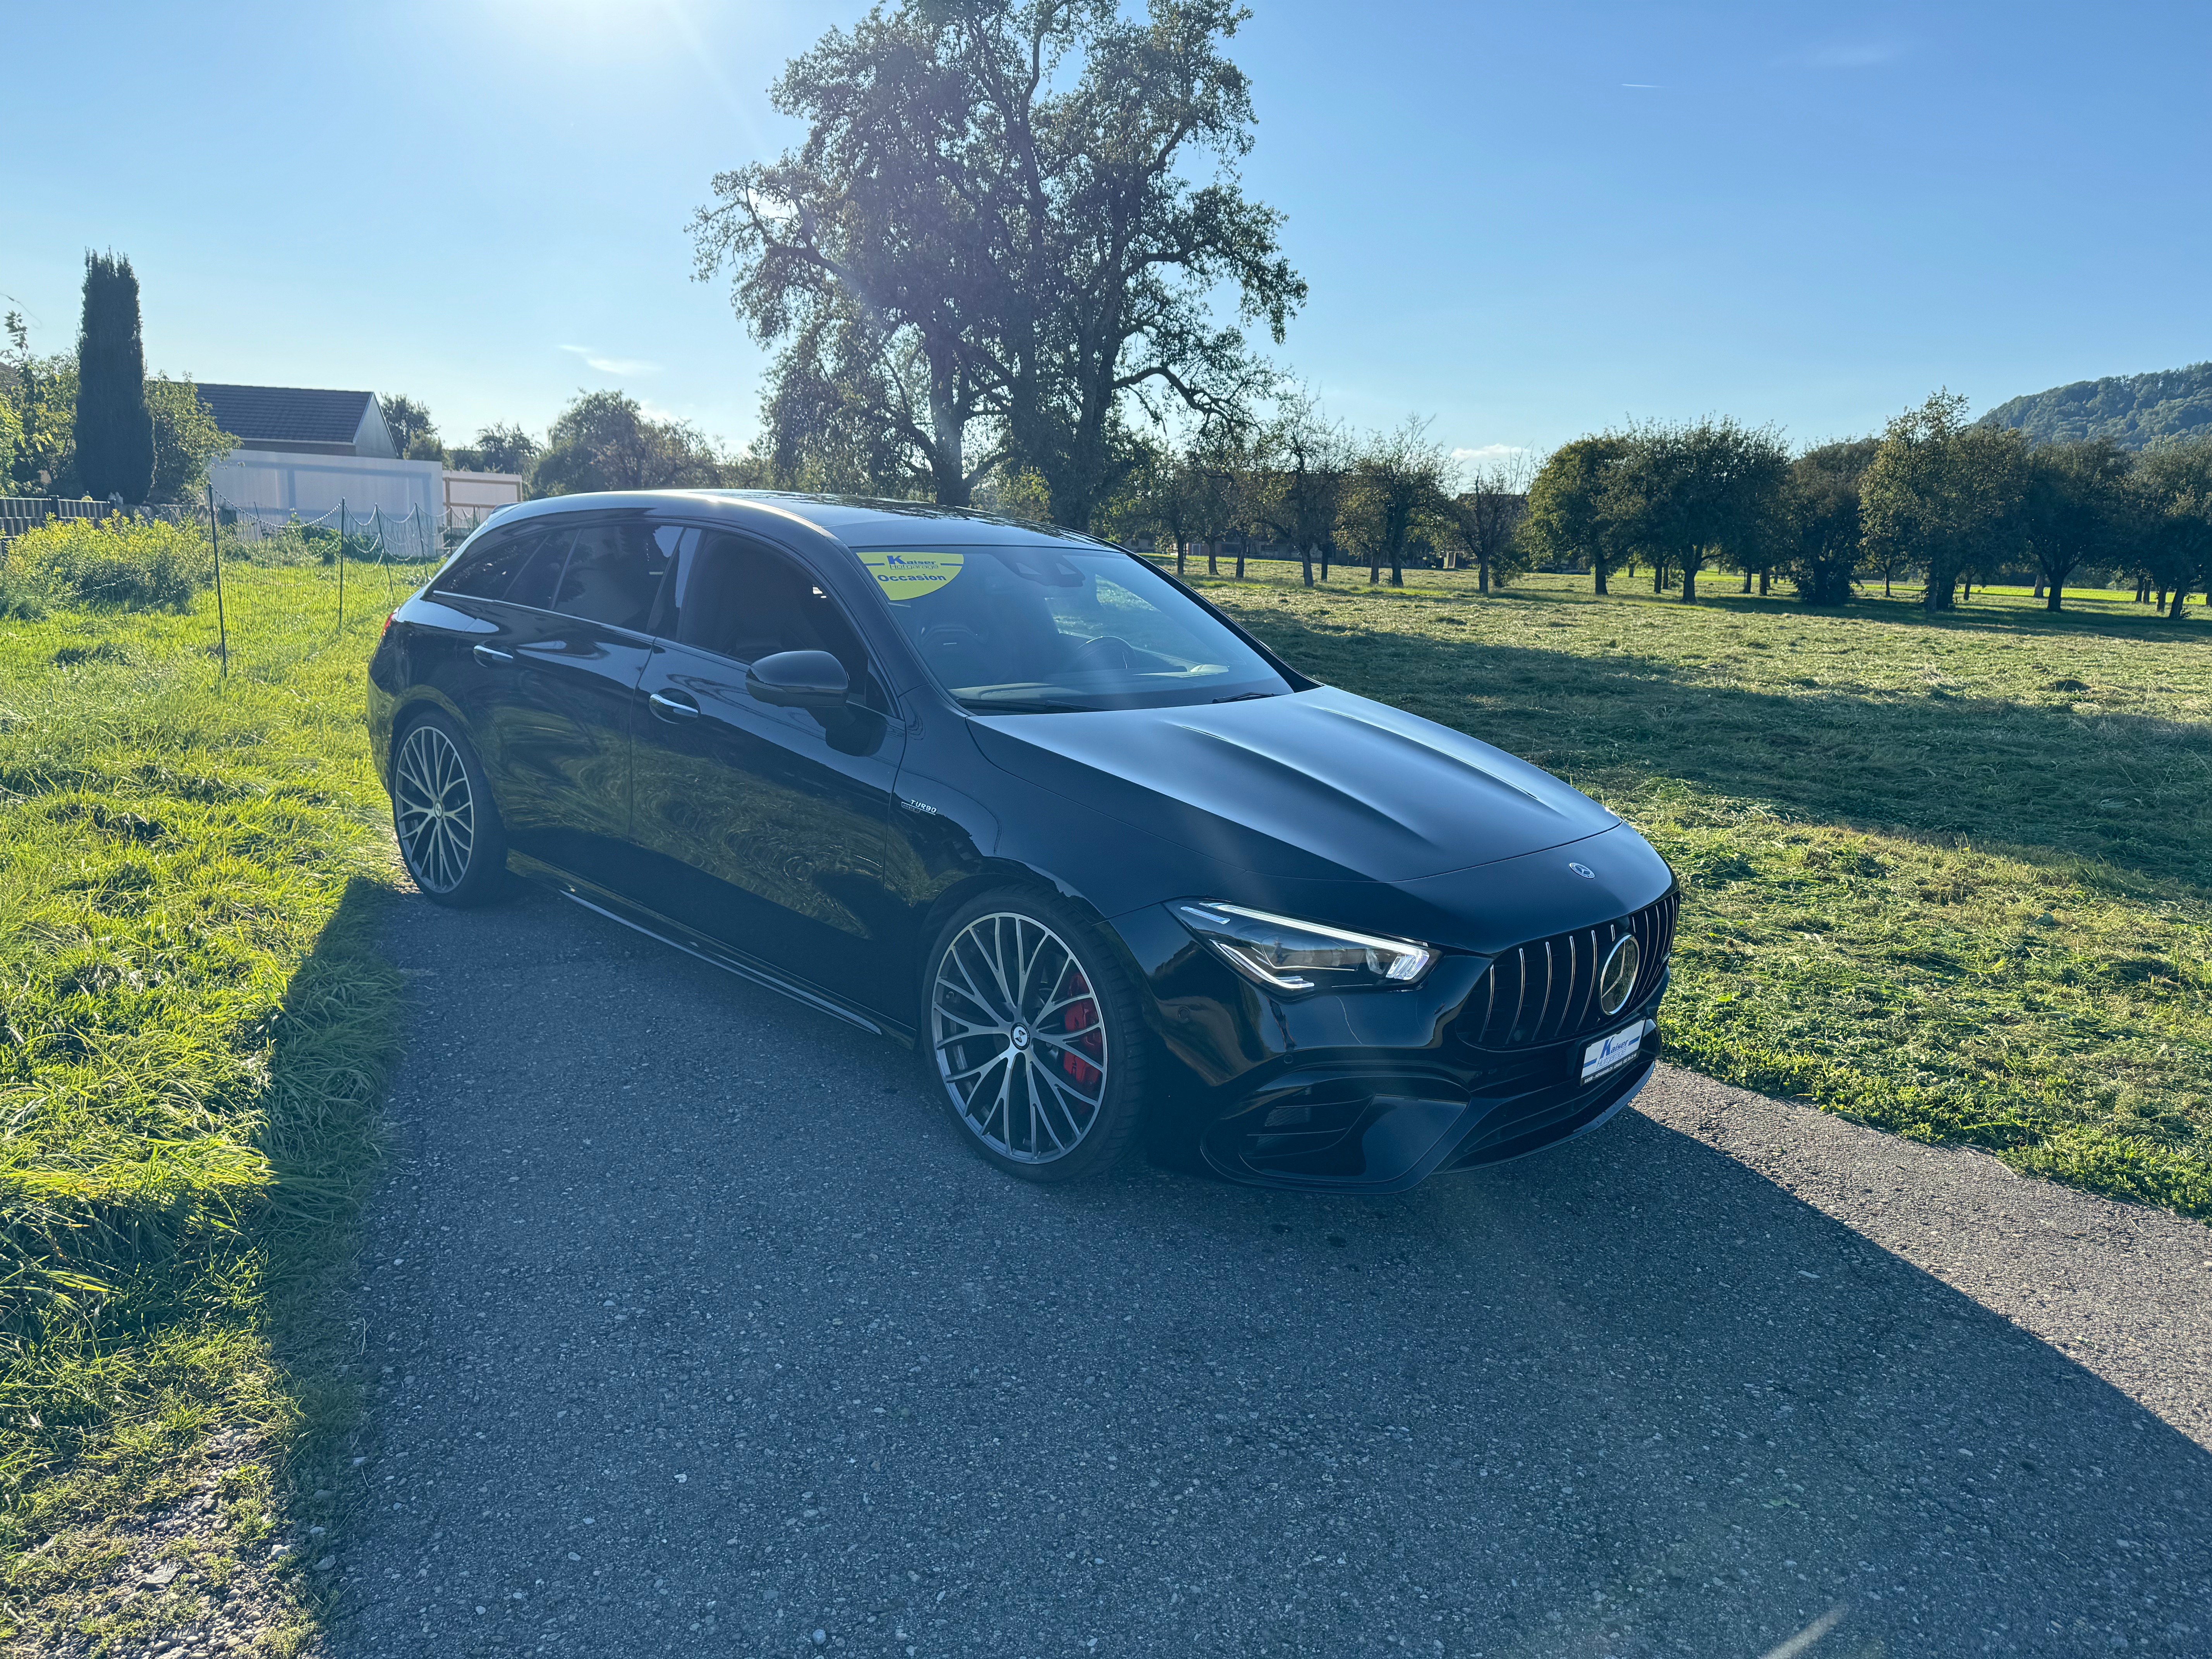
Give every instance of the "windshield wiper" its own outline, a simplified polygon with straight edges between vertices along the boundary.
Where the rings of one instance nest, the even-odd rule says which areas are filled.
[[[1231,703],[1251,700],[1269,698],[1282,694],[1256,690],[1211,699],[1213,704]]]
[[[1044,699],[1014,699],[999,700],[963,699],[963,705],[971,712],[981,714],[1073,712],[1094,712],[1095,704]]]

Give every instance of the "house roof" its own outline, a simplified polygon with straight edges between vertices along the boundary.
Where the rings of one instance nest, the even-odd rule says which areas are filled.
[[[257,441],[353,446],[373,396],[369,392],[250,386],[199,382],[196,389],[221,428],[250,447]]]

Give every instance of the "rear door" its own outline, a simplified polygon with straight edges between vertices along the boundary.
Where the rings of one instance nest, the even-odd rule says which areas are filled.
[[[641,857],[631,885],[640,901],[791,976],[879,1011],[896,1006],[908,964],[884,879],[884,841],[905,730],[857,631],[807,568],[787,552],[740,534],[687,531],[660,638],[639,688],[650,706],[635,725],[634,838]],[[745,690],[745,666],[763,655],[794,649],[826,649],[844,665],[854,693],[849,708],[820,714],[757,702]]]
[[[653,612],[671,562],[673,532],[659,536],[641,514],[565,515],[459,574],[458,586],[478,602],[468,608],[495,625],[495,632],[467,641],[465,663],[453,650],[453,695],[470,724],[514,849],[593,879],[605,881],[619,863],[630,826],[630,743],[640,678],[651,650]]]

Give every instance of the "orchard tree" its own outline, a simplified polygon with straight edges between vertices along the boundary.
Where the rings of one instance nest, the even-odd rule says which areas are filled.
[[[1298,552],[1304,586],[1312,588],[1317,556],[1324,581],[1351,465],[1351,447],[1341,424],[1328,417],[1310,392],[1301,388],[1279,398],[1273,418],[1261,430],[1257,442],[1261,481],[1255,507],[1263,522]]]
[[[1612,476],[1627,451],[1626,438],[1606,433],[1578,439],[1553,452],[1536,471],[1529,485],[1521,536],[1531,556],[1540,562],[1565,562],[1588,558],[1594,574],[1595,593],[1607,593],[1608,574],[1627,562],[1630,551],[1618,541],[1617,527],[1605,514],[1604,505]]]
[[[1344,490],[1339,515],[1346,542],[1366,557],[1370,586],[1378,583],[1381,564],[1389,563],[1392,586],[1401,586],[1404,554],[1416,532],[1444,516],[1449,460],[1440,447],[1427,435],[1433,419],[1411,416],[1395,430],[1372,434],[1359,447]]]
[[[1996,567],[2016,547],[2027,468],[2025,441],[2017,431],[1966,424],[1965,397],[1940,390],[1917,409],[1908,410],[1889,422],[1860,487],[1867,550],[1884,569],[1918,567],[1925,573],[1923,604],[1929,610],[1952,610],[1960,579],[1966,572]]]
[[[76,467],[79,486],[96,499],[117,496],[133,505],[147,500],[153,486],[155,459],[152,416],[148,407],[137,282],[126,257],[87,252],[78,350],[75,426]]]
[[[2024,459],[2021,526],[2043,577],[2047,611],[2061,611],[2063,586],[2075,572],[2086,564],[2116,564],[2124,559],[2139,538],[2132,508],[2138,498],[2129,484],[2135,458],[2109,439],[2046,446],[2028,450]]]
[[[1693,422],[1644,423],[1629,429],[1623,457],[1610,479],[1605,509],[1623,545],[1641,549],[1657,563],[1670,564],[1682,572],[1682,602],[1695,602],[1697,574],[1717,555],[1774,534],[1790,459],[1778,432],[1771,427],[1747,428],[1728,416],[1707,416]]]
[[[1467,467],[1456,481],[1461,487],[1443,502],[1443,517],[1453,539],[1478,568],[1478,592],[1486,595],[1524,567],[1528,545],[1518,534],[1526,514],[1534,468],[1526,452],[1515,452]]]
[[[2169,616],[2177,621],[2184,619],[2185,601],[2192,592],[2204,592],[2212,604],[2212,437],[2154,450],[2142,457],[2134,478],[2148,577],[2171,592]]]
[[[1842,605],[1850,599],[1865,549],[1859,485],[1881,441],[1868,438],[1822,444],[1809,450],[1792,463],[1784,493],[1784,534],[1779,567],[1795,585],[1799,599],[1811,605]]]

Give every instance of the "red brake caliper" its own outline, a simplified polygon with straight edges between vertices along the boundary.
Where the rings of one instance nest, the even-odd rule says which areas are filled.
[[[1079,970],[1073,972],[1069,993],[1082,999],[1070,1005],[1066,1010],[1065,1028],[1073,1044],[1095,1059],[1103,1058],[1103,1038],[1099,1013],[1087,982]],[[1062,1052],[1060,1057],[1063,1072],[1076,1085],[1087,1091],[1093,1088],[1102,1073],[1097,1066],[1073,1053]]]

